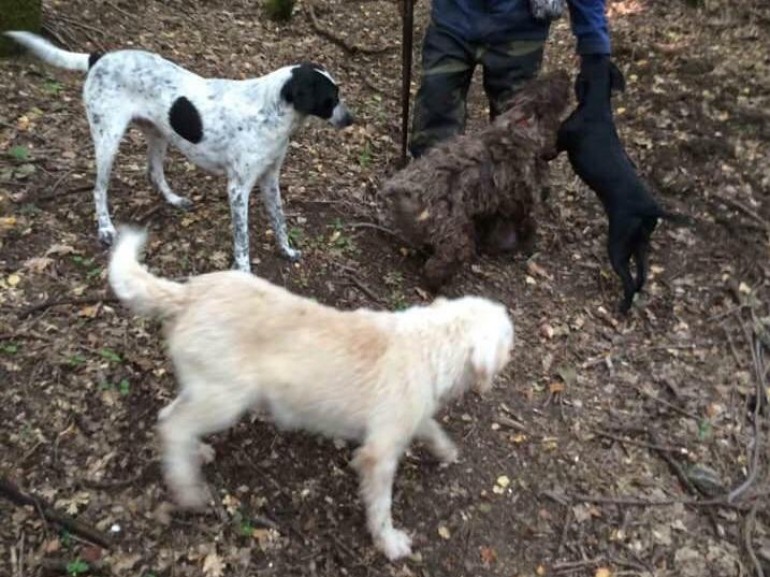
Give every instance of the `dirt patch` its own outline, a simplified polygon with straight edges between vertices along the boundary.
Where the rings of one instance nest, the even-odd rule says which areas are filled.
[[[760,439],[759,469],[753,459],[754,422],[767,437],[765,413],[754,421],[759,366],[768,343],[768,280],[770,47],[766,6],[687,8],[682,2],[610,2],[616,59],[627,76],[628,90],[616,99],[618,125],[630,153],[667,208],[698,217],[697,227],[677,229],[663,222],[654,236],[648,293],[627,319],[614,315],[621,290],[605,257],[606,220],[593,193],[578,184],[562,158],[554,163],[554,185],[533,258],[481,259],[458,275],[446,292],[483,294],[506,302],[516,322],[518,345],[509,371],[487,399],[469,397],[440,415],[462,452],[459,464],[442,469],[418,446],[405,456],[396,481],[393,516],[416,538],[416,557],[390,565],[370,546],[347,446],[303,434],[285,434],[255,417],[211,439],[219,458],[204,470],[217,502],[204,516],[168,515],[168,496],[159,474],[154,424],[158,410],[172,398],[175,386],[157,323],[132,318],[110,299],[105,280],[106,252],[98,246],[91,197],[93,152],[79,96],[83,79],[32,60],[0,61],[0,243],[0,476],[112,537],[111,550],[95,548],[29,509],[0,500],[0,574],[217,575],[502,575],[576,575],[735,576],[749,574],[770,558],[767,509],[766,496],[766,442]],[[303,6],[287,26],[267,23],[254,2],[77,2],[45,2],[48,26],[61,41],[78,50],[146,47],[204,75],[239,78],[260,74],[308,57],[330,68],[359,123],[340,133],[313,121],[295,138],[281,178],[292,237],[304,251],[302,263],[291,265],[276,255],[258,194],[251,200],[251,241],[258,275],[339,307],[399,308],[424,300],[417,257],[376,226],[379,184],[393,172],[398,153],[399,21],[394,4],[376,0],[316,2],[316,19],[352,45],[378,49],[349,53],[315,33]],[[208,176],[172,153],[166,164],[170,185],[196,203],[188,214],[164,205],[145,180],[143,138],[133,131],[121,147],[109,192],[113,218],[149,226],[148,264],[168,277],[180,277],[229,267],[231,256],[230,222],[223,179]],[[548,47],[547,68],[573,68],[573,39],[561,21]],[[689,500],[720,498],[756,470],[759,474],[735,505],[692,505]],[[484,102],[477,81],[471,92],[470,130],[485,120]],[[418,39],[427,21],[427,3],[418,4]]]

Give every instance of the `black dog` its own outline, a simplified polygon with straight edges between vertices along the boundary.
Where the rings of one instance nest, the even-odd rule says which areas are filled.
[[[641,291],[647,276],[647,256],[651,237],[659,218],[669,219],[685,225],[690,222],[687,217],[667,212],[658,204],[638,175],[634,165],[626,153],[615,127],[611,105],[611,90],[625,90],[625,80],[619,69],[604,55],[588,55],[583,57],[581,68],[575,83],[578,106],[560,127],[557,139],[557,152],[566,151],[574,171],[600,198],[609,220],[608,249],[610,263],[622,282],[624,294],[620,309],[624,314],[630,309],[635,293]],[[631,277],[630,260],[633,255],[636,262],[636,281]]]

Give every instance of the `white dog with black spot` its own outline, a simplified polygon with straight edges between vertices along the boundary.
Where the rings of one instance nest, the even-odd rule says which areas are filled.
[[[338,129],[351,125],[353,119],[346,105],[340,100],[338,86],[330,75],[318,65],[306,63],[283,67],[261,77],[245,80],[205,79],[153,53],[137,50],[123,50],[100,54],[75,53],[60,49],[41,37],[28,32],[10,31],[5,33],[45,62],[62,68],[87,72],[83,90],[83,98],[95,147],[96,175],[94,194],[99,238],[106,246],[113,242],[116,231],[109,215],[107,191],[111,168],[121,140],[130,123],[134,122],[145,135],[148,145],[148,176],[154,187],[175,207],[190,208],[191,201],[172,192],[164,176],[163,163],[169,141],[193,163],[208,172],[226,175],[233,227],[235,268],[250,271],[248,220],[248,202],[251,189],[258,183],[282,254],[291,260],[299,259],[300,252],[290,246],[280,194],[279,176],[291,136],[309,115],[327,120]]]

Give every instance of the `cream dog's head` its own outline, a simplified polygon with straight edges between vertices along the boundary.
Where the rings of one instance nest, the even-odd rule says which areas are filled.
[[[464,384],[480,394],[489,391],[497,374],[505,367],[510,360],[514,337],[514,327],[505,307],[501,304],[485,298],[468,296],[458,299],[449,300],[439,297],[432,303],[432,307],[441,308],[445,307],[453,309],[452,313],[461,319],[462,328],[468,347],[467,351],[468,375],[469,382]]]

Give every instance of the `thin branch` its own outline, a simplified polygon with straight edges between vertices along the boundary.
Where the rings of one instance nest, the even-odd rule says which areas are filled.
[[[0,333],[0,341],[15,340],[39,340],[49,342],[53,339],[45,335],[37,333],[19,332],[9,332],[7,333]]]
[[[729,493],[728,498],[729,503],[735,501],[753,485],[758,475],[759,467],[759,460],[761,452],[761,442],[760,411],[763,406],[763,398],[766,394],[763,382],[764,371],[762,367],[763,361],[761,344],[759,340],[755,339],[744,324],[743,326],[751,351],[756,383],[756,393],[757,397],[754,409],[753,420],[753,449],[751,463],[749,472],[744,482]]]
[[[63,513],[58,512],[39,498],[22,493],[15,485],[5,478],[0,478],[0,494],[18,506],[30,506],[35,507],[46,520],[57,524],[83,539],[107,549],[111,548],[111,541],[107,535],[88,525]]]
[[[49,193],[38,196],[30,199],[33,203],[38,203],[56,199],[60,199],[65,196],[78,193],[89,191],[93,189],[93,185],[91,184],[79,186],[59,193],[56,190],[58,183],[58,181]]]
[[[667,453],[671,452],[678,453],[682,452],[681,448],[671,446],[648,443],[631,439],[600,430],[592,430],[596,435],[614,440],[621,443],[628,444],[645,448],[655,451]]]
[[[57,306],[66,305],[85,305],[101,303],[115,303],[119,301],[114,297],[105,296],[93,296],[89,297],[81,297],[57,299],[52,299],[26,307],[20,311],[17,315],[19,319],[24,319],[36,312]]]
[[[596,504],[606,504],[626,506],[651,507],[681,505],[700,507],[718,507],[740,510],[746,509],[741,504],[729,502],[724,498],[704,500],[683,498],[658,500],[629,497],[612,497],[576,494],[564,496],[573,501]]]
[[[738,200],[722,196],[718,196],[717,198],[729,206],[738,210],[753,219],[757,223],[763,227],[766,232],[770,231],[770,224],[755,211],[750,207]]]
[[[341,48],[347,53],[352,55],[357,53],[375,55],[385,53],[398,47],[395,45],[387,45],[379,47],[369,47],[356,44],[351,44],[321,24],[317,17],[313,0],[310,0],[306,5],[308,14],[310,17],[311,24],[315,32]]]
[[[682,415],[698,421],[701,420],[699,416],[663,399],[646,391],[640,387],[636,387],[636,390],[646,397],[664,405],[665,406],[677,412]]]
[[[755,577],[764,577],[764,572],[762,566],[755,553],[752,541],[752,535],[754,530],[756,514],[759,505],[755,503],[746,516],[743,529],[744,546],[747,554],[753,565],[755,570]]]

